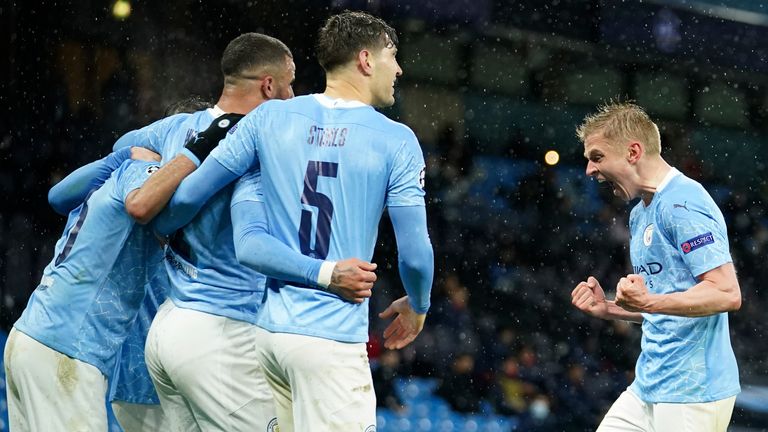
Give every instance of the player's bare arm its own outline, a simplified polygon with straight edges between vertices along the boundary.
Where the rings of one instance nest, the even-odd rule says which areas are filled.
[[[126,201],[126,210],[139,224],[148,224],[165,206],[182,180],[197,168],[196,164],[184,155],[179,155],[151,176],[141,188],[131,193]]]
[[[376,264],[367,262],[356,258],[350,258],[336,263],[331,278],[331,282],[328,286],[329,290],[339,295],[345,299],[357,303],[361,303],[372,295],[372,289],[377,277],[374,271],[378,268]]]
[[[126,202],[126,210],[138,223],[145,224],[151,221],[167,204],[183,179],[193,172],[199,164],[229,131],[244,116],[240,114],[224,114],[214,120],[206,130],[199,133],[185,144],[185,150],[151,177],[147,181],[137,193],[132,195],[131,199]],[[194,162],[193,157],[199,159]]]
[[[157,153],[153,151],[146,148],[133,146],[134,147],[130,147],[130,158],[134,160],[151,161],[159,162],[161,160],[161,156]]]
[[[426,314],[419,314],[415,312],[409,302],[408,296],[404,296],[391,303],[384,311],[379,314],[381,319],[395,318],[386,329],[383,334],[384,338],[384,346],[389,349],[400,349],[411,343],[418,335],[422,331],[426,318]]]
[[[619,306],[615,301],[607,300],[603,289],[597,279],[590,275],[587,280],[579,283],[572,292],[572,304],[578,309],[594,317],[607,320],[622,320],[640,323],[644,320],[641,314],[633,311],[628,311]]]
[[[632,274],[622,279],[617,288],[617,303],[621,297],[621,307],[643,312],[691,317],[698,317],[739,310],[741,303],[741,293],[734,267],[732,263],[726,263],[712,270],[706,272],[698,277],[699,283],[685,291],[667,294],[650,294],[642,276]]]

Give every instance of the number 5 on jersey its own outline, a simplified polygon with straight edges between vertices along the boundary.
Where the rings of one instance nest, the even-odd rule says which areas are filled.
[[[309,210],[302,210],[299,234],[301,253],[307,256],[323,260],[328,256],[329,243],[331,235],[331,225],[334,209],[333,204],[327,195],[317,192],[318,176],[337,178],[338,163],[318,161],[309,161],[304,180],[304,187],[301,199],[301,203],[318,208],[315,234],[314,249],[312,248],[311,241],[313,212]]]

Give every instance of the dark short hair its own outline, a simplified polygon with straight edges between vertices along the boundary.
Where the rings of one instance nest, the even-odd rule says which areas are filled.
[[[356,57],[362,49],[383,48],[390,43],[397,45],[398,39],[394,29],[381,19],[364,12],[345,11],[339,14],[329,17],[319,32],[316,47],[316,54],[321,67],[327,72],[347,63]]]
[[[222,56],[221,63],[222,72],[226,80],[230,78],[235,79],[241,77],[246,73],[255,69],[280,67],[284,64],[286,56],[292,58],[292,54],[289,48],[280,40],[263,34],[251,32],[240,35],[231,41],[227,46]]]
[[[165,110],[164,116],[168,116],[180,113],[191,113],[213,107],[212,103],[203,99],[202,97],[195,95],[179,100],[168,105]]]

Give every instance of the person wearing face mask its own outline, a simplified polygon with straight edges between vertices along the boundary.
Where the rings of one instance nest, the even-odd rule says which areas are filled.
[[[598,432],[673,430],[677,432],[696,431],[725,431],[730,420],[736,396],[740,390],[737,364],[729,338],[728,313],[740,309],[741,292],[730,253],[727,229],[722,213],[703,187],[671,166],[662,158],[658,127],[639,106],[629,103],[609,103],[587,118],[576,132],[584,145],[587,162],[586,174],[612,187],[615,195],[627,201],[641,198],[630,213],[630,252],[633,271],[618,281],[615,300],[608,300],[600,283],[591,275],[572,290],[572,305],[596,318],[625,320],[642,324],[641,353],[636,365],[635,380],[612,406],[598,428]]]

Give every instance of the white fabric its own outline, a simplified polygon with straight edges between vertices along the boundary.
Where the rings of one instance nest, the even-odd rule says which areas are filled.
[[[6,344],[4,356],[10,429],[15,432],[60,431],[69,431],[73,432],[88,431],[102,432],[107,430],[107,414],[105,402],[107,387],[107,381],[103,374],[94,366],[66,356],[40,343],[14,328],[10,333]]]
[[[336,265],[336,261],[324,261],[321,265],[317,278],[317,282],[321,287],[326,288],[330,285],[332,277],[333,271]]]
[[[255,327],[255,347],[275,397],[280,432],[375,431],[376,419],[376,401],[365,343],[344,343],[326,339],[296,334],[274,333]]]
[[[170,430],[171,426],[160,405],[150,404],[137,404],[120,401],[113,401],[111,404],[113,412],[124,432],[157,432]]]
[[[275,412],[273,397],[256,356],[252,339],[252,325],[244,322],[193,310],[177,307],[168,299],[159,309],[147,336],[146,355],[147,365],[160,398],[163,409],[171,424],[171,431],[267,431],[270,424],[274,424]]]
[[[714,432],[725,432],[729,424],[735,402],[736,396],[716,401],[704,403],[646,403],[642,401],[631,391],[627,390],[623,392],[609,410],[596,432],[699,432],[703,431]]]

